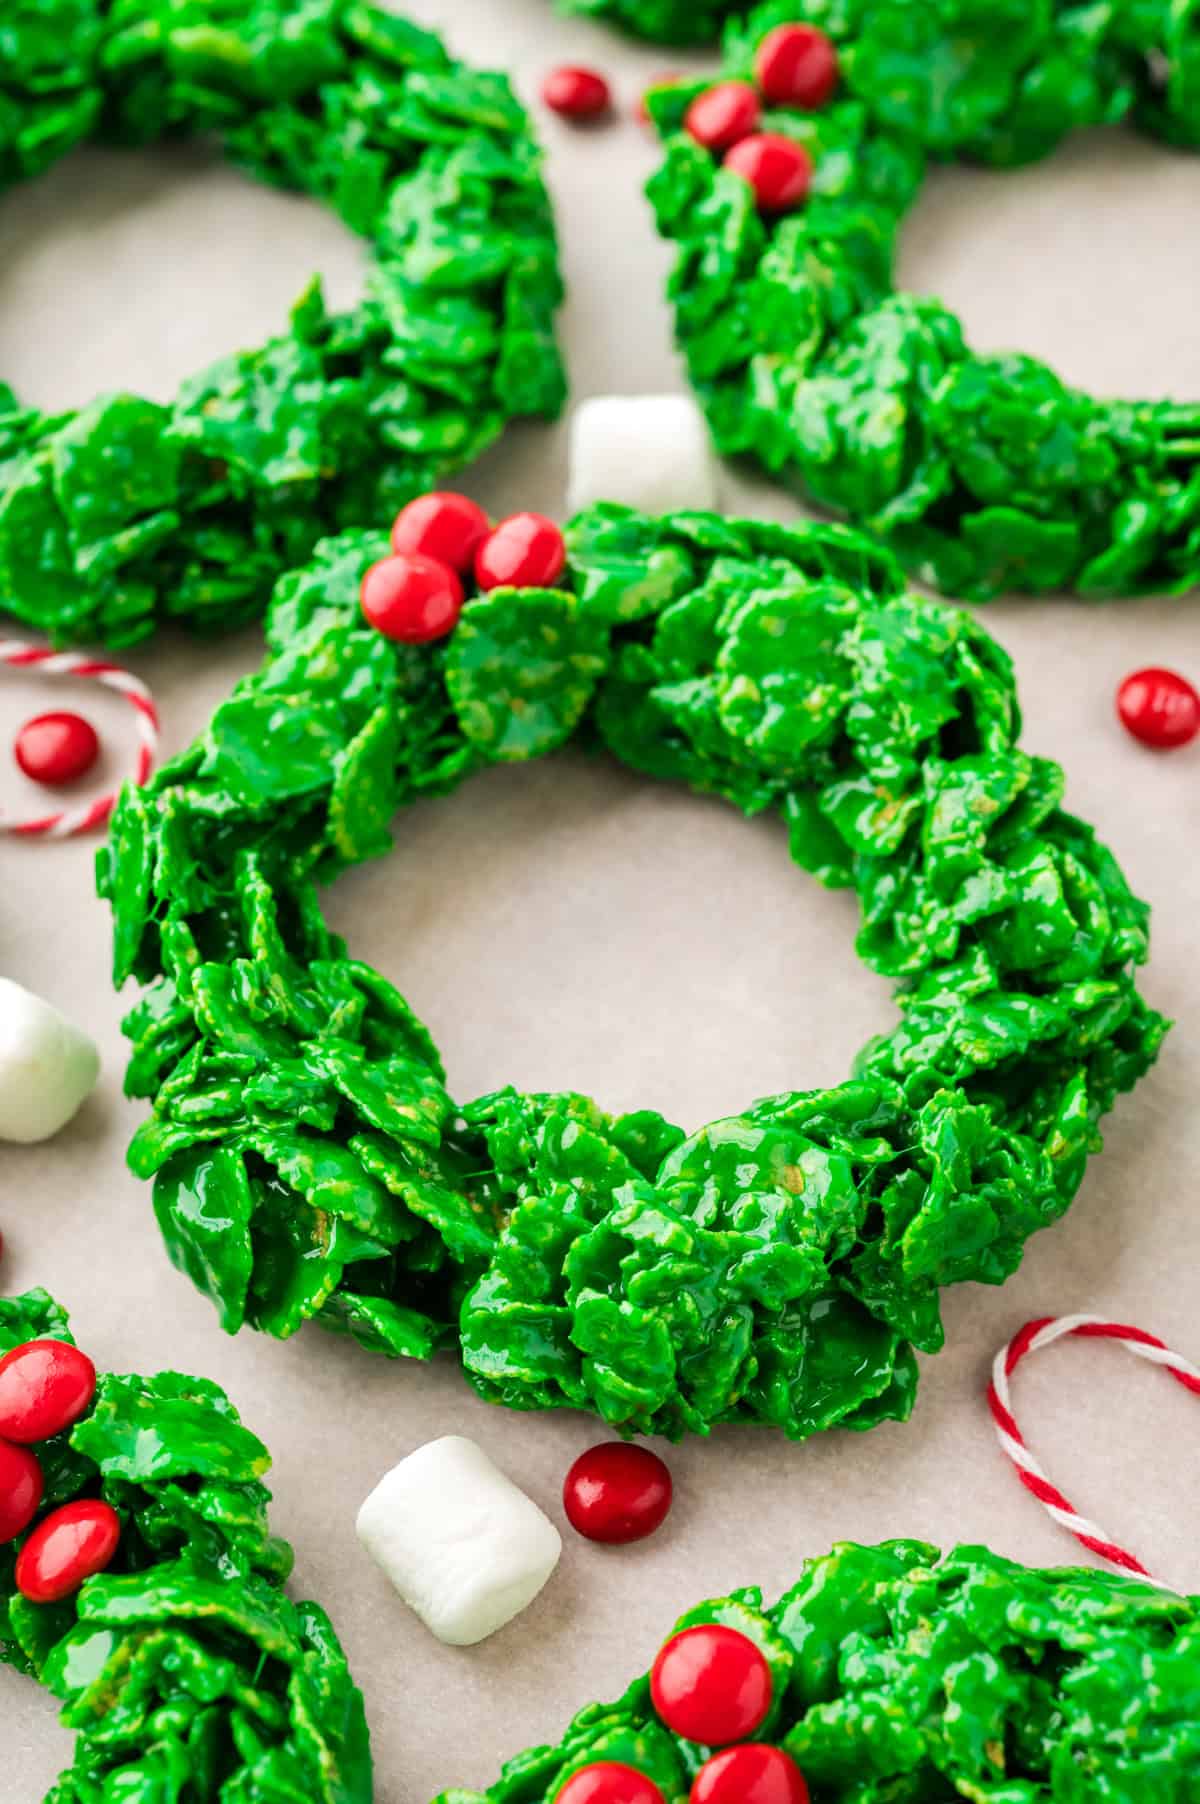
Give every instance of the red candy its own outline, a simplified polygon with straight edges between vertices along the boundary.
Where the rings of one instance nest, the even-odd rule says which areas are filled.
[[[79,715],[68,712],[51,712],[32,718],[19,730],[14,745],[14,754],[19,767],[26,776],[47,786],[58,786],[72,782],[90,770],[99,755],[99,740],[93,727]]]
[[[817,27],[804,24],[784,24],[771,31],[760,45],[755,62],[756,77],[764,97],[773,105],[818,109],[826,104],[838,85],[839,71],[837,51],[829,37]]]
[[[41,1502],[44,1484],[41,1468],[36,1456],[26,1447],[0,1440],[0,1545],[22,1534],[32,1520]]]
[[[757,1645],[741,1632],[717,1623],[684,1629],[671,1638],[659,1652],[651,1673],[651,1694],[655,1710],[665,1725],[680,1737],[711,1747],[719,1747],[746,1739],[757,1731],[769,1712],[772,1699],[772,1675],[767,1660]]]
[[[1200,695],[1190,682],[1175,672],[1161,667],[1147,667],[1126,677],[1117,692],[1117,710],[1123,725],[1139,741],[1156,749],[1175,749],[1191,742],[1200,730]]]
[[[554,1804],[665,1804],[664,1796],[655,1784],[635,1769],[617,1762],[598,1762],[580,1770],[571,1777],[555,1796]]]
[[[813,162],[803,145],[786,136],[774,133],[759,133],[742,139],[730,149],[724,159],[724,167],[742,176],[754,191],[757,206],[762,213],[772,214],[787,212],[799,206],[807,197],[812,182]]]
[[[697,96],[688,107],[684,121],[685,128],[697,143],[713,151],[725,151],[757,130],[761,117],[761,108],[758,94],[748,82],[728,81],[719,84]]]
[[[695,1778],[690,1794],[690,1804],[809,1804],[809,1790],[800,1769],[783,1750],[762,1744],[749,1744],[723,1750],[707,1761]]]
[[[594,119],[608,112],[611,106],[611,91],[605,78],[593,70],[576,66],[563,66],[547,74],[542,87],[542,98],[545,105],[554,112],[571,119]]]
[[[476,580],[481,590],[488,591],[502,586],[523,587],[551,586],[562,573],[566,562],[566,547],[562,533],[552,521],[537,513],[525,512],[510,517],[501,522],[479,548],[475,562]]]
[[[15,1572],[16,1585],[21,1594],[34,1603],[54,1603],[74,1593],[86,1580],[107,1567],[113,1559],[121,1538],[120,1518],[109,1505],[97,1499],[83,1499],[64,1505],[50,1514],[32,1534],[17,1557]]]
[[[663,1461],[650,1450],[618,1441],[599,1444],[578,1457],[568,1472],[563,1491],[564,1510],[572,1526],[587,1539],[606,1544],[626,1544],[643,1539],[659,1529],[671,1508],[673,1489],[671,1474]]]
[[[74,1345],[54,1339],[33,1340],[10,1350],[0,1360],[0,1437],[25,1445],[51,1438],[75,1422],[85,1412],[95,1393],[96,1375],[92,1361]]]
[[[490,523],[484,510],[466,496],[453,492],[431,492],[411,501],[398,515],[391,529],[391,545],[397,555],[421,555],[448,565],[463,576],[470,571],[477,548],[490,531]]]
[[[372,565],[363,576],[360,594],[361,609],[368,622],[388,639],[412,644],[423,643],[446,636],[458,622],[465,596],[459,574],[447,564],[419,553],[388,557]]]

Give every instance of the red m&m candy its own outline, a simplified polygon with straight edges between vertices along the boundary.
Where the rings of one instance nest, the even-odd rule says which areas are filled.
[[[484,510],[468,497],[454,492],[435,491],[416,498],[399,513],[391,529],[391,542],[394,553],[401,555],[419,555],[439,561],[463,575],[470,572],[477,547],[490,531],[490,523]]]
[[[720,83],[697,96],[688,107],[684,120],[685,130],[702,146],[714,151],[725,151],[756,130],[761,119],[761,108],[758,94],[748,82],[728,81]]]
[[[19,731],[14,744],[14,754],[19,767],[26,776],[47,786],[61,785],[74,781],[91,768],[99,754],[99,740],[93,727],[80,715],[68,712],[50,712],[30,719]]]
[[[36,1456],[25,1446],[0,1441],[0,1544],[10,1541],[23,1532],[32,1520],[41,1502],[44,1486],[42,1471]]]
[[[665,1725],[682,1738],[715,1748],[746,1739],[759,1729],[771,1708],[772,1674],[764,1654],[751,1639],[738,1631],[720,1624],[706,1624],[684,1629],[672,1637],[659,1652],[651,1673],[651,1695],[655,1710]]]
[[[671,1507],[673,1490],[671,1475],[665,1463],[650,1450],[620,1442],[608,1442],[593,1447],[578,1458],[568,1472],[563,1491],[564,1510],[572,1526],[584,1537],[604,1544],[627,1544],[647,1537],[660,1527]]]
[[[779,214],[796,208],[805,200],[810,190],[813,171],[812,159],[804,147],[790,137],[774,133],[760,133],[742,139],[730,149],[724,160],[724,167],[743,177],[753,190],[758,209],[765,214]]]
[[[119,1544],[121,1530],[118,1515],[108,1504],[96,1499],[80,1499],[53,1511],[33,1532],[17,1557],[15,1576],[17,1587],[23,1596],[35,1603],[54,1603],[74,1593],[86,1580],[110,1565]]]
[[[781,25],[768,34],[759,47],[755,61],[756,78],[763,94],[770,104],[815,109],[825,106],[837,86],[840,74],[836,48],[825,32],[812,25],[798,23]]]
[[[512,516],[501,522],[478,549],[475,564],[476,580],[481,590],[488,591],[502,586],[523,587],[546,587],[556,582],[566,565],[566,545],[560,529],[546,517],[536,513],[524,512]]]
[[[363,578],[360,593],[361,610],[370,624],[386,638],[403,643],[424,643],[447,635],[458,622],[464,602],[463,584],[456,571],[447,564],[419,553],[386,557],[368,568]]]
[[[556,1794],[554,1804],[666,1804],[663,1794],[655,1784],[635,1769],[617,1762],[598,1762],[576,1772]]]
[[[594,119],[607,113],[611,106],[611,92],[608,82],[597,71],[577,66],[563,66],[550,72],[542,84],[542,100],[548,108],[564,117],[572,119]]]
[[[1176,672],[1160,667],[1147,667],[1127,676],[1118,689],[1117,708],[1122,724],[1139,741],[1156,749],[1175,749],[1188,743],[1200,733],[1200,697],[1193,685]]]
[[[690,1794],[690,1804],[809,1804],[809,1790],[799,1767],[783,1750],[763,1744],[752,1743],[727,1749],[713,1756],[696,1775]]]
[[[58,1339],[33,1340],[10,1350],[0,1360],[0,1437],[23,1444],[38,1442],[58,1434],[82,1416],[95,1394],[96,1374],[92,1361],[75,1346]]]

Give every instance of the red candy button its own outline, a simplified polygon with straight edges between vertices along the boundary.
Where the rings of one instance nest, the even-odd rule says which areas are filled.
[[[543,102],[551,110],[569,119],[594,119],[608,112],[611,106],[611,91],[605,78],[593,70],[576,66],[563,66],[547,74],[542,87]]]
[[[387,557],[371,566],[363,577],[360,594],[362,612],[370,624],[388,639],[406,643],[424,643],[447,635],[458,622],[464,599],[462,582],[456,571],[442,561],[420,554]]]
[[[604,1544],[627,1544],[647,1537],[659,1528],[670,1510],[673,1492],[672,1477],[665,1463],[648,1449],[619,1442],[607,1442],[594,1447],[575,1460],[566,1477],[563,1493],[564,1510],[572,1526],[584,1537]]]
[[[556,1795],[554,1804],[665,1804],[663,1794],[655,1784],[635,1769],[617,1762],[599,1762],[580,1770],[571,1777]]]
[[[552,521],[537,513],[524,512],[502,521],[478,549],[475,565],[476,580],[481,590],[488,591],[502,586],[523,587],[540,587],[552,585],[562,573],[566,562],[566,547],[562,533]]]
[[[837,52],[830,38],[816,26],[802,24],[785,24],[771,31],[760,45],[755,62],[756,77],[763,94],[770,104],[815,109],[824,107],[839,83],[839,68]]]
[[[68,712],[50,712],[30,719],[18,732],[14,745],[15,759],[25,776],[48,786],[60,786],[74,781],[90,769],[99,755],[99,740],[93,727],[81,716]]]
[[[685,1629],[671,1638],[659,1652],[651,1673],[651,1694],[655,1710],[665,1725],[680,1737],[714,1748],[751,1737],[765,1720],[772,1702],[771,1670],[763,1653],[746,1635],[724,1625],[708,1624]]]
[[[76,1421],[90,1404],[96,1388],[96,1372],[92,1361],[74,1345],[51,1338],[28,1342],[7,1352],[0,1360],[0,1437],[23,1444],[38,1442],[54,1436]]]
[[[719,84],[697,96],[688,107],[684,121],[685,128],[697,143],[713,151],[725,151],[755,131],[761,119],[760,101],[755,89],[747,82],[729,81]]]
[[[462,575],[470,572],[477,547],[490,532],[490,523],[484,510],[468,497],[454,492],[431,492],[412,501],[397,516],[390,534],[393,551],[400,556],[418,554],[445,564]]]
[[[42,1471],[36,1456],[26,1447],[0,1441],[0,1544],[11,1541],[28,1527],[40,1504],[44,1488]]]
[[[1161,667],[1147,667],[1128,676],[1120,685],[1117,696],[1117,708],[1120,719],[1130,734],[1143,743],[1156,749],[1173,749],[1189,743],[1200,731],[1200,695],[1190,682],[1175,672]]]
[[[690,1794],[690,1804],[809,1804],[809,1790],[800,1769],[783,1750],[762,1744],[749,1744],[724,1750],[711,1758],[696,1775]]]
[[[761,133],[744,138],[730,149],[724,159],[724,167],[743,177],[754,191],[757,206],[762,213],[777,214],[794,209],[806,199],[811,185],[813,170],[812,160],[805,148],[794,140],[781,134]]]
[[[34,1603],[52,1603],[71,1595],[89,1578],[109,1566],[119,1544],[121,1529],[118,1515],[108,1504],[96,1499],[82,1499],[63,1506],[47,1517],[34,1531],[18,1556],[15,1569],[16,1585],[21,1594]]]

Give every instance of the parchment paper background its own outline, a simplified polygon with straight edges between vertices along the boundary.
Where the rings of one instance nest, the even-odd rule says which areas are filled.
[[[790,1447],[769,1433],[724,1434],[671,1452],[679,1503],[665,1532],[636,1550],[601,1551],[572,1537],[552,1586],[514,1626],[473,1652],[442,1650],[404,1610],[352,1536],[355,1509],[385,1468],[424,1439],[454,1430],[477,1438],[554,1516],[567,1463],[600,1435],[589,1417],[508,1415],[477,1402],[448,1360],[429,1369],[386,1364],[313,1330],[288,1345],[220,1335],[211,1308],[166,1264],[144,1186],[125,1173],[122,1153],[139,1111],[121,1100],[123,1005],[108,984],[107,914],[90,892],[91,845],[0,844],[0,969],[63,1005],[102,1042],[104,1082],[68,1132],[38,1149],[0,1148],[4,1290],[44,1283],[71,1307],[78,1336],[103,1367],[202,1371],[221,1381],[274,1452],[275,1524],[297,1545],[297,1585],[331,1609],[367,1698],[377,1757],[379,1804],[418,1804],[446,1785],[485,1785],[505,1755],[557,1734],[578,1704],[616,1691],[647,1662],[678,1609],[740,1581],[777,1591],[834,1538],[978,1539],[1029,1561],[1071,1560],[1074,1546],[1020,1489],[994,1444],[981,1396],[992,1352],[1028,1315],[1094,1308],[1143,1324],[1200,1358],[1197,1300],[1200,1043],[1200,748],[1160,759],[1128,741],[1112,720],[1112,692],[1127,669],[1158,661],[1200,674],[1200,597],[1094,607],[1013,600],[986,611],[1019,666],[1030,748],[1067,764],[1069,806],[1098,827],[1156,910],[1149,997],[1179,1020],[1158,1068],[1118,1110],[1072,1214],[1032,1244],[1021,1274],[1000,1292],[964,1286],[947,1297],[948,1349],[927,1367],[912,1424]],[[614,1108],[651,1104],[691,1127],[776,1089],[837,1082],[891,1004],[852,952],[853,907],[793,870],[777,827],[569,757],[493,775],[400,820],[394,857],[340,881],[330,907],[357,952],[394,976],[435,1032],[459,1098],[503,1083],[586,1089]],[[360,250],[316,205],[265,191],[194,150],[81,155],[0,203],[0,370],[31,401],[62,406],[123,384],[163,398],[207,359],[272,331],[313,268],[324,269],[335,297],[356,292]],[[1200,390],[1200,163],[1122,134],[1076,141],[1043,166],[1015,174],[935,173],[904,234],[903,281],[961,309],[976,344],[1047,355],[1070,380],[1110,394],[1195,396]],[[544,122],[570,292],[564,330],[575,395],[678,387],[661,288],[667,262],[639,193],[654,153],[627,106],[671,57],[553,17],[544,0],[407,0],[470,60],[510,67],[528,97],[555,60],[595,60],[619,82],[626,121],[598,134]],[[1018,1380],[1022,1423],[1067,1492],[1179,1586],[1200,1590],[1194,1501],[1200,1488],[1200,1415],[1182,1390],[1113,1349],[1069,1345],[1042,1356]],[[217,645],[158,640],[129,659],[159,695],[170,751],[184,744],[259,652],[256,633]],[[0,1671],[4,1800],[35,1804],[68,1753],[49,1698],[8,1670]],[[493,510],[562,510],[564,430],[515,430],[464,484]],[[14,807],[23,792],[6,748],[27,712],[85,701],[119,770],[134,744],[119,703],[0,672],[0,791]],[[771,490],[732,485],[735,505],[786,518],[797,510]]]

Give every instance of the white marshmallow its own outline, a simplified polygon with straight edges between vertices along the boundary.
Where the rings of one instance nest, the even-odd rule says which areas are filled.
[[[567,509],[572,514],[597,501],[618,502],[652,514],[683,510],[713,510],[719,506],[718,473],[707,426],[697,402],[684,395],[604,396],[584,400],[574,412],[571,427]]]
[[[52,1005],[9,979],[0,977],[0,1140],[31,1144],[49,1138],[69,1121],[94,1086],[101,1066],[95,1042]]]
[[[505,1625],[537,1596],[557,1566],[562,1546],[559,1533],[541,1509],[499,1470],[477,1444],[462,1436],[446,1436],[420,1447],[390,1471],[361,1506],[356,1525],[358,1536],[402,1597],[441,1642],[456,1646],[474,1645]]]

